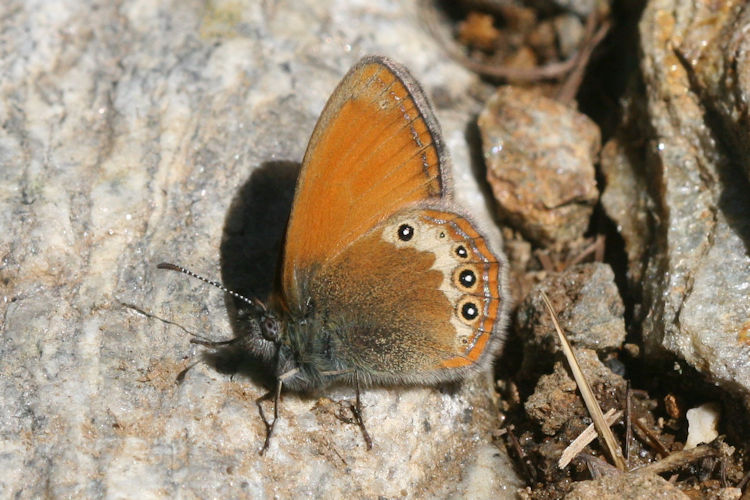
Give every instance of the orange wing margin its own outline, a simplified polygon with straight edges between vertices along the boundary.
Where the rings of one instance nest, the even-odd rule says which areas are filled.
[[[288,307],[298,306],[298,280],[303,272],[336,256],[353,241],[399,209],[418,201],[446,196],[449,192],[446,155],[439,127],[431,109],[420,87],[404,68],[383,57],[370,57],[362,60],[349,71],[330,98],[317,123],[307,149],[298,181],[287,231],[281,274],[283,294]]]

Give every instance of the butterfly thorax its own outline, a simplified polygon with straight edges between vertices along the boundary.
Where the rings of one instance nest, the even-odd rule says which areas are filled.
[[[307,315],[303,317],[289,315],[282,320],[283,326],[279,346],[279,358],[277,366],[277,376],[283,380],[284,386],[292,390],[303,392],[321,389],[337,381],[343,381],[353,379],[353,367],[348,366],[337,356],[338,348],[337,337],[321,317]]]

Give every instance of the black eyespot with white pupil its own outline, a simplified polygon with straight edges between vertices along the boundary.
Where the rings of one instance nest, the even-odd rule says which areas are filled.
[[[459,258],[464,259],[468,257],[468,253],[467,248],[462,245],[460,245],[454,249],[455,253]]]
[[[477,279],[475,274],[471,269],[466,269],[461,271],[459,275],[459,281],[462,286],[468,289],[472,288],[475,284]]]
[[[414,235],[414,229],[411,225],[407,224],[403,224],[399,226],[397,233],[400,240],[405,242],[411,240]]]
[[[478,308],[474,303],[470,302],[465,302],[461,308],[461,313],[464,319],[468,321],[474,320],[478,316],[479,312]]]

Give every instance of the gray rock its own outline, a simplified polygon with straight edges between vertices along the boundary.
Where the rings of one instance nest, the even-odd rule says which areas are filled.
[[[732,144],[741,138],[747,143],[747,109],[739,104],[748,93],[747,12],[742,2],[725,2],[717,9],[687,1],[658,0],[647,3],[640,25],[643,56],[641,65],[646,91],[645,118],[640,130],[647,131],[642,155],[618,155],[624,162],[609,171],[607,190],[617,195],[602,199],[610,214],[619,213],[616,219],[623,230],[630,259],[630,274],[636,287],[635,295],[642,297],[642,329],[647,356],[652,358],[671,353],[705,374],[707,378],[750,405],[750,345],[746,336],[750,307],[748,292],[750,288],[750,205],[747,158]],[[628,215],[623,204],[637,183],[648,186],[648,200],[637,200]],[[648,222],[650,237],[644,241],[638,229]],[[628,169],[633,180],[620,182],[628,176]]]
[[[747,105],[750,100],[750,39],[747,35],[750,22],[750,14],[744,1],[724,1],[717,9],[707,6],[677,3],[675,11],[680,18],[678,30],[683,37],[675,48],[675,52],[687,73],[692,92],[701,99],[701,104],[709,114],[706,118],[707,124],[719,134],[720,141],[726,141],[726,152],[732,161],[745,170],[746,175],[750,180],[750,164],[747,160],[750,155],[750,112]]]
[[[209,360],[184,371],[203,356],[185,330],[216,340],[231,338],[233,326],[221,293],[186,278],[154,269],[159,260],[177,261],[209,276],[218,276],[221,259],[224,280],[250,293],[266,293],[293,183],[293,163],[300,160],[315,121],[331,91],[350,66],[366,53],[382,53],[406,64],[431,92],[437,89],[456,106],[438,113],[457,166],[457,196],[475,212],[484,202],[469,171],[464,133],[472,111],[466,90],[475,78],[442,55],[434,40],[420,28],[418,12],[413,4],[303,2],[26,2],[11,0],[2,7],[0,38],[0,100],[1,224],[2,286],[0,341],[0,497],[327,497],[426,496],[473,495],[470,481],[460,484],[457,478],[485,471],[492,496],[506,495],[520,484],[509,468],[487,467],[505,459],[488,452],[491,431],[498,423],[487,383],[474,380],[450,392],[434,388],[374,389],[363,392],[365,418],[376,448],[367,452],[359,429],[336,418],[322,400],[290,394],[282,398],[280,424],[267,456],[257,456],[265,433],[253,400],[265,392],[263,370],[245,366],[236,374]],[[254,192],[265,178],[263,219],[249,220],[242,212],[244,194]],[[242,262],[265,278],[233,276]],[[332,399],[353,398],[353,390],[339,389],[324,394]],[[264,175],[248,180],[255,168],[264,165]]]
[[[543,245],[574,240],[581,236],[588,226],[593,207],[598,198],[593,163],[600,146],[600,134],[598,128],[588,117],[558,102],[521,88],[504,86],[488,101],[478,120],[487,170],[487,177],[498,204],[499,215],[521,231],[529,239]]]

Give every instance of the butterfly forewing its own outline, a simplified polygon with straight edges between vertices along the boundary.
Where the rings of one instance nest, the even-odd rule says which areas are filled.
[[[334,258],[356,239],[397,211],[416,202],[443,197],[449,191],[444,148],[436,120],[418,84],[397,64],[382,58],[367,58],[354,67],[338,86],[326,106],[317,124],[307,149],[297,186],[293,208],[288,226],[282,268],[282,287],[288,307],[301,306],[298,281],[315,265],[320,265]]]

